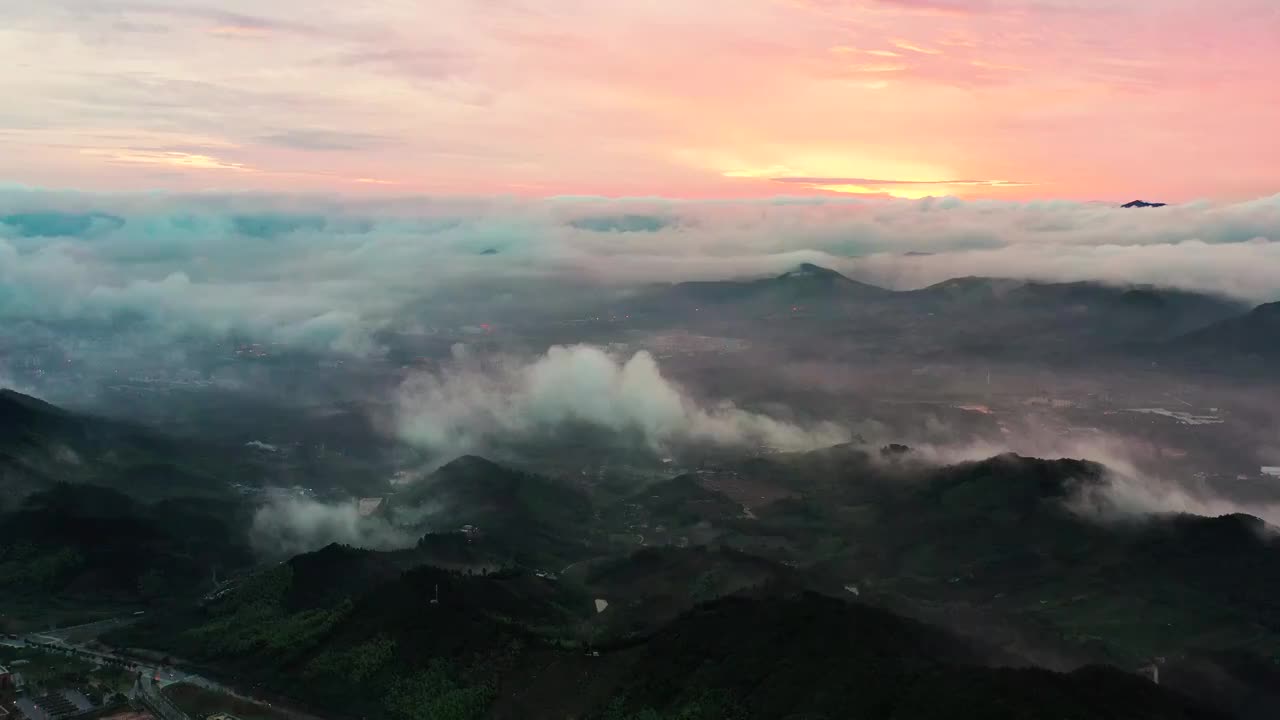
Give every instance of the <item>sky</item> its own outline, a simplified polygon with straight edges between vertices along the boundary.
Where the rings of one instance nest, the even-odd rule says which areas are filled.
[[[657,196],[692,199],[854,194],[880,197],[1057,198],[1080,200],[1239,201],[1280,192],[1280,81],[1280,3],[1272,0],[464,0],[337,2],[306,0],[0,0],[0,94],[0,183],[19,188],[71,188],[93,191],[264,191],[383,196]]]

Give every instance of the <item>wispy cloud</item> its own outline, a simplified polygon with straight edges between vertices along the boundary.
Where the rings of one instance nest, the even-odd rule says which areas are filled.
[[[938,180],[887,179],[853,178],[843,177],[772,177],[774,182],[810,185],[854,185],[877,186],[912,185],[945,185],[968,186],[1003,187],[1019,187],[1032,185],[1032,183],[1006,180],[984,180],[972,179]]]
[[[313,37],[331,36],[330,32],[316,26],[294,20],[262,15],[254,15],[193,4],[167,4],[160,2],[149,2],[125,3],[111,9],[115,12],[155,18],[166,18],[182,21],[196,21],[204,25],[207,33],[237,36],[262,36],[284,33]]]
[[[233,157],[203,153],[264,171],[222,174],[227,188],[347,190],[353,177],[402,178],[413,189],[455,193],[664,194],[682,197],[764,196],[777,191],[777,176],[944,178],[1035,177],[1038,189],[1000,188],[1000,196],[1031,197],[1033,192],[1080,199],[1134,194],[1169,200],[1254,197],[1274,191],[1280,149],[1265,129],[1280,124],[1280,87],[1267,72],[1279,62],[1271,0],[1072,2],[1065,0],[745,0],[729,3],[651,2],[597,3],[557,0],[540,2],[326,3],[232,0],[45,0],[8,5],[0,52],[23,60],[0,73],[0,94],[24,100],[0,108],[2,179],[37,185],[135,189],[155,187],[155,165],[107,163],[66,148],[92,145],[100,134],[208,136],[243,148]],[[167,188],[204,188],[209,174],[193,168]],[[724,171],[775,165],[792,167],[792,172],[740,177]],[[956,185],[959,194],[998,194],[984,185]],[[309,182],[295,182],[287,172],[308,173]],[[134,146],[162,144],[143,136]]]
[[[893,45],[901,49],[920,54],[931,55],[939,55],[943,54],[941,50],[933,48],[926,47],[922,45],[904,40],[894,40]]]
[[[259,142],[292,149],[320,151],[348,151],[365,150],[398,144],[397,140],[388,136],[369,133],[322,129],[289,129],[258,137]]]
[[[875,4],[892,9],[922,12],[931,14],[962,15],[985,13],[995,11],[996,7],[991,0],[871,0]]]
[[[414,48],[412,49],[366,49],[344,55],[340,61],[346,65],[371,67],[385,71],[392,71],[405,75],[414,80],[434,80],[445,79],[463,74],[473,65],[471,59],[460,50],[452,48]]]
[[[223,170],[241,172],[255,172],[256,170],[244,163],[223,160],[211,155],[170,150],[87,148],[80,151],[86,156],[102,158],[109,162],[116,163],[165,166],[198,170]]]

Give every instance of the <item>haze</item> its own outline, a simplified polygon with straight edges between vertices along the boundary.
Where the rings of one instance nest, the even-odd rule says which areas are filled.
[[[0,467],[0,719],[27,720],[773,720],[780,718],[1242,720],[1280,719],[1280,7],[1276,0],[400,0],[333,2],[219,0],[0,0]]]

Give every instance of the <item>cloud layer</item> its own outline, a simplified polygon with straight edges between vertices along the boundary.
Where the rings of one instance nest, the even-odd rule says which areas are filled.
[[[873,283],[904,289],[963,275],[1157,284],[1234,296],[1259,303],[1280,298],[1280,196],[1233,204],[1197,204],[1142,210],[1070,202],[1028,203],[934,199],[907,201],[793,199],[723,202],[565,198],[551,200],[406,198],[389,202],[260,195],[235,196],[97,195],[12,191],[0,193],[0,334],[31,333],[60,324],[85,334],[134,332],[160,338],[222,339],[233,335],[310,350],[362,355],[379,352],[378,332],[469,316],[474,323],[493,322],[490,312],[519,313],[579,290],[602,297],[644,283],[776,274],[805,261],[826,265]]]
[[[698,403],[661,374],[651,354],[642,351],[626,359],[611,356],[599,348],[580,345],[570,347],[556,346],[529,363],[511,359],[483,362],[470,360],[464,348],[455,348],[454,362],[437,372],[423,372],[408,379],[400,391],[399,432],[407,442],[448,455],[481,449],[495,441],[529,438],[575,426],[611,431],[661,450],[673,443],[711,443],[727,445],[761,443],[787,450],[806,450],[848,441],[849,431],[828,423],[805,427],[723,403],[708,406]]]

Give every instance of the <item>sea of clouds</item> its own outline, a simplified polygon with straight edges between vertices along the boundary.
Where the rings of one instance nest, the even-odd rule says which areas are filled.
[[[1280,195],[1241,203],[1200,203],[1140,210],[1091,203],[918,200],[775,199],[758,201],[562,198],[540,200],[413,198],[380,201],[263,195],[107,195],[11,190],[0,192],[0,324],[11,332],[55,322],[95,325],[127,322],[162,335],[217,336],[232,333],[303,348],[360,355],[378,352],[377,331],[406,325],[418,310],[455,303],[462,293],[503,289],[532,296],[545,287],[623,289],[645,283],[777,274],[805,261],[831,267],[862,280],[901,290],[966,275],[1151,284],[1222,294],[1258,303],[1280,299]]]

